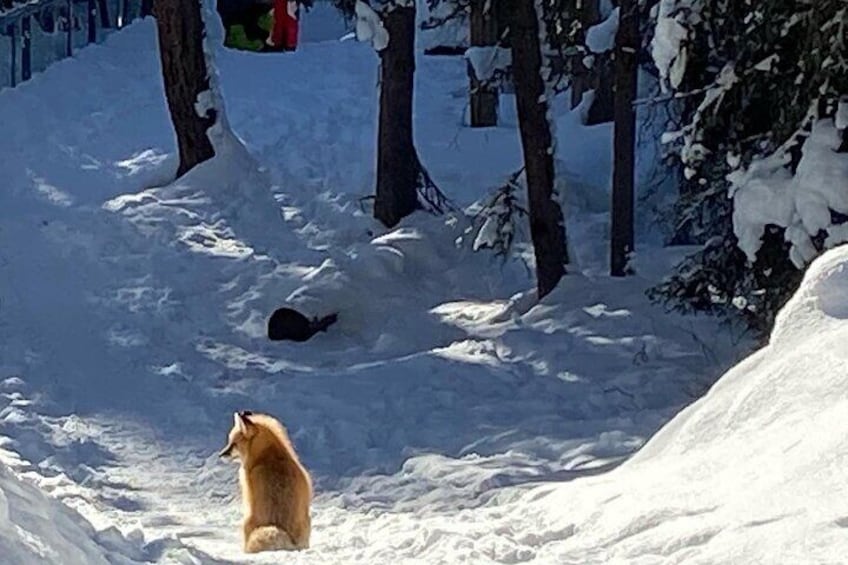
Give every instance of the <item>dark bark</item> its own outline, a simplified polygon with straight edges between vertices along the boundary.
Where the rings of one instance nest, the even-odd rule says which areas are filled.
[[[594,90],[594,98],[587,114],[587,125],[591,125],[613,121],[614,113],[613,77],[614,73],[613,65],[608,54],[594,54],[594,63],[590,69],[583,65],[583,55],[576,55],[578,60],[574,61],[575,75],[572,82],[572,107],[576,107],[581,101],[584,94],[590,90]],[[600,0],[584,0],[580,10],[580,20],[583,39],[589,28],[601,22]]]
[[[619,4],[620,10],[620,20],[618,32],[616,37],[614,165],[611,210],[610,264],[612,276],[625,276],[628,272],[628,258],[634,247],[634,206],[636,118],[633,105],[637,92],[637,53],[639,46],[637,0],[621,0]]]
[[[594,125],[614,121],[614,109],[615,105],[614,92],[614,87],[615,63],[604,56],[598,55],[595,65],[591,71],[594,75],[594,98],[588,113],[586,123],[588,125]]]
[[[582,100],[583,95],[588,91],[597,88],[597,74],[583,64],[582,60],[583,56],[578,54],[573,66],[574,70],[574,76],[572,80],[572,93],[571,106],[574,108],[579,105]],[[600,22],[600,0],[584,0],[579,10],[582,31],[581,38],[585,38],[586,31],[592,26]]]
[[[165,92],[178,143],[180,161],[177,176],[181,176],[198,164],[214,156],[214,150],[206,132],[216,123],[217,115],[214,109],[208,111],[206,116],[199,116],[195,107],[199,94],[210,90],[209,77],[203,50],[204,28],[199,0],[174,1],[170,0],[156,0],[152,9],[156,18]]]
[[[107,0],[97,0],[97,12],[100,18],[100,26],[105,29],[112,27],[112,18],[109,13],[109,9],[108,5]]]
[[[492,127],[497,125],[498,93],[496,87],[481,83],[476,76],[469,61],[470,93],[470,119],[471,127]],[[498,26],[493,9],[486,10],[486,4],[493,4],[496,0],[471,0],[470,13],[470,44],[474,47],[496,46],[498,38]]]
[[[564,274],[567,261],[566,236],[562,210],[554,195],[554,172],[551,129],[547,117],[548,106],[544,97],[545,86],[541,76],[541,54],[539,38],[539,23],[533,0],[505,0],[509,7],[513,70],[518,118],[524,159],[527,184],[531,233],[536,261],[537,285],[540,299],[553,290]]]
[[[383,23],[390,37],[389,44],[381,53],[381,74],[378,142],[377,184],[373,216],[387,227],[392,227],[418,208],[417,191],[420,168],[413,140],[413,83],[415,67],[414,50],[415,24],[415,7],[397,7],[383,16]]]
[[[88,15],[87,22],[88,43],[95,43],[97,40],[97,8],[95,0],[87,0],[87,13]]]

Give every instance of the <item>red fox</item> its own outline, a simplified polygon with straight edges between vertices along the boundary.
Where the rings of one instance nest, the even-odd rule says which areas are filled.
[[[221,457],[232,457],[240,459],[239,479],[244,512],[243,529],[243,543],[245,553],[279,550],[298,550],[308,548],[311,530],[310,506],[312,495],[312,487],[309,474],[300,462],[292,446],[285,428],[271,416],[238,411],[234,416],[234,425],[229,434],[227,446],[219,453]]]

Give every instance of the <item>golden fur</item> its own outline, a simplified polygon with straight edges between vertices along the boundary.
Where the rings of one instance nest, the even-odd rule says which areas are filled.
[[[244,551],[248,553],[276,550],[296,550],[308,548],[311,530],[310,507],[312,495],[312,487],[309,475],[297,457],[284,427],[273,417],[264,414],[236,413],[227,446],[221,451],[222,456],[231,455],[237,457],[241,462],[239,477],[244,514],[243,527]]]

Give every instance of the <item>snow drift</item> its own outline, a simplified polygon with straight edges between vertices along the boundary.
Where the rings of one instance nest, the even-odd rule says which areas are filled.
[[[131,563],[132,546],[115,530],[100,535],[83,517],[60,502],[47,497],[40,489],[16,477],[5,464],[0,463],[0,554],[4,563],[31,563],[54,564],[84,563],[93,565],[113,563]],[[119,542],[128,553],[120,554],[113,542]],[[101,538],[113,541],[112,548],[105,542]],[[141,561],[141,555],[136,558]]]
[[[824,254],[810,266],[801,288],[781,312],[768,345],[725,374],[707,395],[674,418],[631,460],[616,471],[594,479],[532,491],[517,503],[534,511],[524,522],[552,524],[529,540],[540,562],[577,563],[839,563],[848,552],[848,354],[844,345],[848,337],[848,245]],[[567,532],[563,539],[545,543],[555,529]]]
[[[414,557],[430,562],[457,562],[462,557],[477,562],[512,563],[518,562],[587,564],[656,564],[660,563],[715,564],[763,563],[772,564],[842,563],[848,551],[848,353],[845,348],[848,329],[848,245],[825,253],[812,264],[800,289],[779,316],[769,344],[725,374],[709,393],[676,416],[626,463],[611,472],[566,483],[502,489],[483,508],[433,511],[415,516],[401,516],[420,542],[411,549],[398,548],[395,557]],[[362,540],[378,539],[388,526],[384,515],[356,524]],[[375,552],[371,562],[383,562]]]

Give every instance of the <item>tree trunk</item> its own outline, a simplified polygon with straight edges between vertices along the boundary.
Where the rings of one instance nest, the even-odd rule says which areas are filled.
[[[585,93],[591,90],[594,91],[594,98],[587,114],[586,125],[591,125],[613,121],[614,117],[614,96],[613,92],[614,66],[608,53],[603,54],[594,54],[594,63],[591,68],[584,67],[582,55],[577,55],[578,60],[574,61],[575,75],[572,82],[572,107],[579,105]],[[583,41],[589,28],[601,22],[600,0],[584,0],[580,10],[580,19]]]
[[[216,123],[217,113],[214,109],[208,109],[205,116],[199,116],[196,106],[201,93],[209,94],[210,84],[203,48],[204,31],[200,0],[155,0],[153,8],[156,19],[165,92],[178,143],[180,161],[177,176],[181,176],[198,164],[214,156],[214,149],[206,132]]]
[[[566,236],[562,210],[554,195],[554,172],[551,129],[547,117],[548,106],[545,97],[545,87],[541,74],[541,54],[539,36],[539,22],[533,0],[507,0],[509,7],[513,68],[517,109],[523,152],[528,193],[531,234],[536,260],[537,285],[540,299],[553,290],[565,272],[565,265],[568,261],[566,245]]]
[[[107,0],[97,0],[97,12],[100,18],[100,24],[102,28],[107,29],[112,27],[112,17],[109,13],[109,8]]]
[[[383,24],[390,37],[389,44],[381,53],[381,76],[378,142],[377,183],[374,211],[374,217],[388,227],[392,227],[418,208],[417,191],[420,167],[413,140],[413,83],[415,67],[414,48],[415,26],[415,7],[396,7],[383,16]]]
[[[596,59],[595,65],[591,71],[594,75],[594,99],[587,115],[586,125],[594,125],[614,121],[615,100],[614,96],[615,72],[615,63],[606,56],[598,55]]]
[[[616,41],[614,162],[612,195],[610,253],[611,275],[618,277],[628,275],[628,258],[634,247],[634,203],[636,119],[633,105],[637,92],[637,56],[639,45],[638,20],[637,18],[638,0],[620,0],[620,21]]]
[[[597,88],[597,73],[591,68],[587,68],[583,63],[583,56],[578,54],[575,59],[573,66],[575,70],[572,82],[572,92],[571,107],[574,108],[578,106],[582,100],[583,95],[587,92]],[[591,27],[599,23],[601,18],[600,9],[600,0],[583,0],[579,10],[582,31],[581,38],[585,38],[586,31]]]
[[[473,67],[469,61],[468,70],[470,81],[470,119],[471,127],[492,127],[497,125],[498,92],[496,87],[481,83],[475,75]],[[483,47],[496,46],[498,39],[498,28],[495,13],[491,6],[496,0],[471,0],[470,23],[470,43],[472,47]]]

